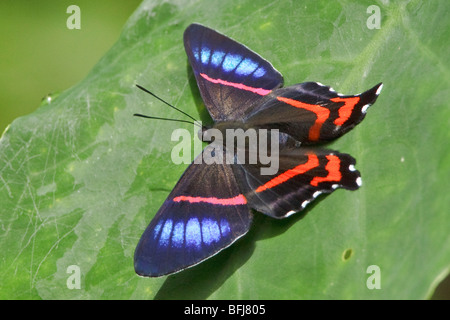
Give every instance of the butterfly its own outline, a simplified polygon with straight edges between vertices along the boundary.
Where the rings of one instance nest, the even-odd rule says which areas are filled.
[[[216,254],[233,243],[248,232],[251,225],[254,211],[276,218],[284,218],[301,211],[322,193],[330,193],[339,188],[355,190],[361,186],[361,175],[355,168],[355,159],[347,154],[311,146],[333,140],[343,135],[363,120],[369,106],[375,102],[382,89],[381,82],[364,93],[353,95],[343,95],[317,82],[306,82],[283,88],[283,77],[269,62],[245,46],[214,30],[199,24],[192,24],[184,31],[184,46],[204,103],[217,128],[253,128],[279,131],[278,170],[275,174],[261,174],[262,162],[246,163],[235,159],[232,163],[199,163],[195,160],[188,167],[144,232],[135,250],[134,265],[136,273],[142,276],[156,277],[171,274],[193,266]],[[202,157],[211,152],[209,144],[198,157]]]

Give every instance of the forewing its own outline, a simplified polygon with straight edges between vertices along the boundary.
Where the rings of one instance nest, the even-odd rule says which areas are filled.
[[[282,86],[283,80],[282,75],[266,60],[245,46],[213,30],[198,24],[191,24],[184,33],[184,41],[185,49],[194,72],[199,89],[204,102],[210,114],[215,121],[224,121],[241,120],[246,114],[251,106],[274,89]]]
[[[184,269],[199,263],[227,247],[248,231],[252,220],[252,215],[245,198],[241,193],[229,165],[213,164],[197,164],[193,163],[186,170],[169,196],[144,232],[135,251],[135,270],[139,275],[154,277],[170,274]]]

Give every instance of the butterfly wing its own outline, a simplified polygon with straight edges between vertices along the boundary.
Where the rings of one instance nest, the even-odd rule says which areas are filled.
[[[329,141],[341,136],[350,130],[364,119],[368,107],[375,102],[382,88],[381,83],[361,94],[345,96],[336,92],[331,88],[315,82],[307,82],[275,90],[263,100],[260,106],[247,115],[245,121],[249,123],[251,127],[271,129],[278,129],[282,132],[288,134],[297,140],[307,144]]]
[[[282,75],[267,61],[260,56],[243,45],[213,30],[198,24],[191,24],[184,33],[184,45],[190,63],[193,69],[202,98],[210,114],[215,121],[224,121],[241,120],[251,106],[274,89],[282,86],[283,80]]]
[[[279,155],[279,169],[276,175],[262,175],[261,170],[261,164],[243,164],[232,166],[241,189],[250,207],[260,212],[275,218],[284,218],[296,212],[302,211],[309,203],[323,193],[330,193],[339,188],[354,190],[358,189],[361,184],[360,174],[354,167],[355,159],[347,154],[321,149],[310,149],[294,147],[286,147],[281,145]]]
[[[143,276],[156,277],[176,272],[199,263],[227,247],[249,230],[252,219],[252,215],[243,196],[238,187],[230,165],[210,164],[211,165],[193,163],[186,170],[169,196],[144,232],[135,251],[134,263],[136,273]],[[207,151],[208,146],[205,150],[201,156]]]

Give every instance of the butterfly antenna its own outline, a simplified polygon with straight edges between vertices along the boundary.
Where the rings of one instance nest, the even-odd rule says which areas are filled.
[[[196,121],[182,120],[178,119],[166,118],[150,116],[135,113],[137,114],[133,114],[133,116],[134,116],[151,119],[163,120],[177,122],[182,122],[192,124],[197,126],[201,128],[204,128]]]
[[[150,91],[143,87],[137,84],[136,85],[137,87],[147,93],[151,95],[168,106],[181,113],[188,117],[194,121],[194,123],[198,122],[197,120],[185,112],[179,109],[174,106],[156,95]],[[174,120],[176,119],[171,119]],[[186,121],[181,121],[184,122]],[[154,118],[153,116],[152,118]],[[160,117],[159,119],[161,119]],[[191,123],[190,121],[189,123]]]

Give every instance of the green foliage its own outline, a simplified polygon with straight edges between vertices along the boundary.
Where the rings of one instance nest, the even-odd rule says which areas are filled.
[[[381,10],[381,29],[367,29],[366,22],[370,14],[365,11],[374,1],[208,1],[173,1],[144,2],[128,21],[119,40],[82,82],[64,92],[32,114],[15,120],[0,139],[0,250],[0,298],[62,299],[67,298],[124,299],[170,298],[251,299],[417,299],[429,297],[440,280],[448,274],[450,257],[448,178],[450,173],[449,130],[449,20],[446,15],[450,10],[448,1],[398,1],[378,4]],[[133,113],[180,118],[179,114],[135,88],[135,82],[145,86],[194,116],[204,112],[182,45],[182,32],[191,22],[199,22],[216,29],[245,44],[269,60],[284,75],[286,85],[307,81],[319,81],[347,94],[362,92],[382,80],[383,92],[362,124],[328,147],[354,155],[363,178],[363,186],[356,192],[339,190],[311,205],[305,214],[279,221],[257,214],[251,232],[228,249],[199,265],[170,277],[154,279],[137,277],[133,268],[133,253],[139,237],[186,167],[171,163],[171,132],[181,124],[133,118]],[[381,289],[369,290],[366,285],[369,265],[379,265],[381,273]],[[66,284],[69,265],[78,265],[81,271],[81,289],[69,290]]]

